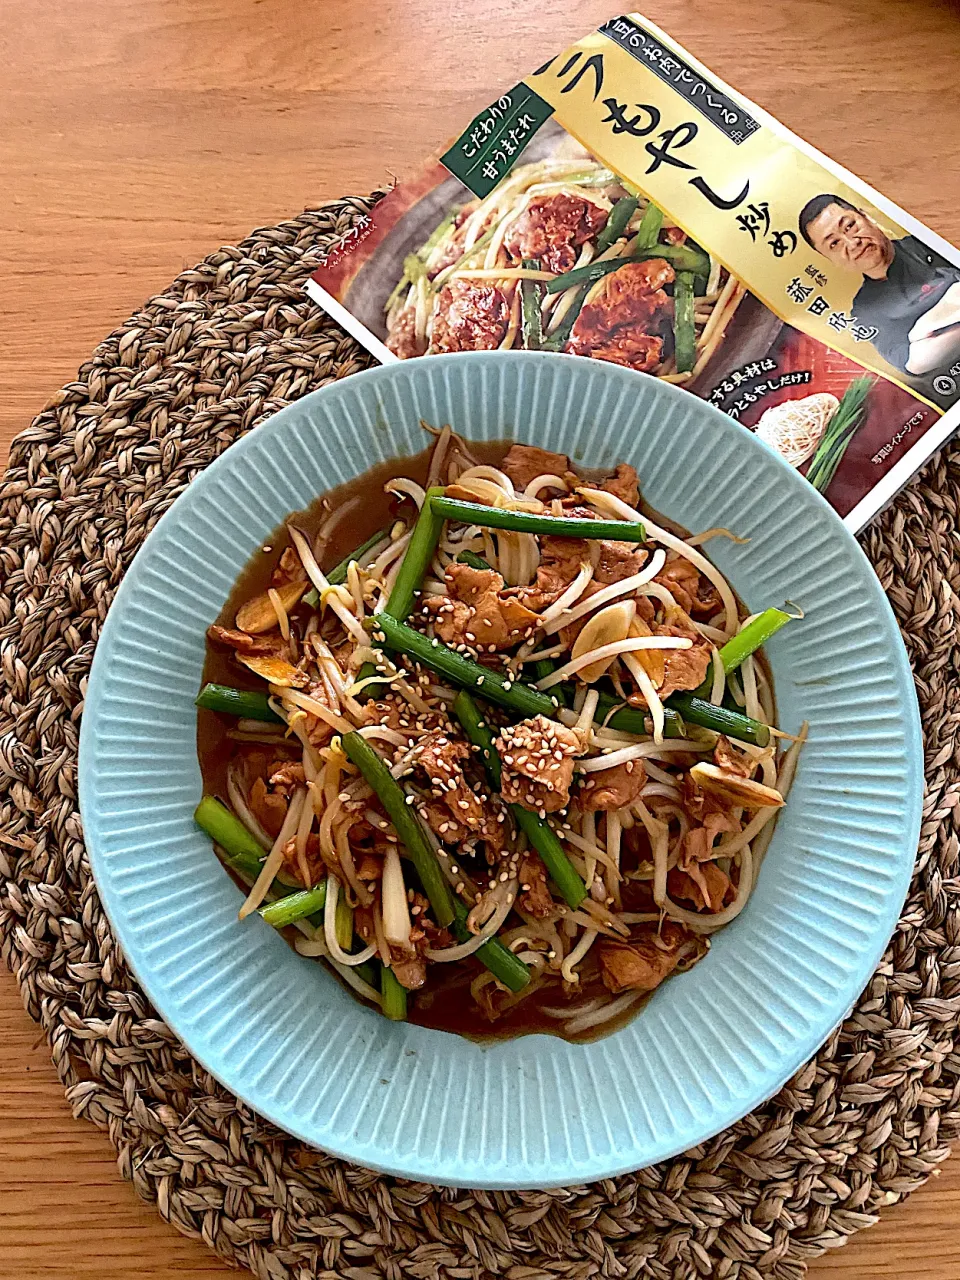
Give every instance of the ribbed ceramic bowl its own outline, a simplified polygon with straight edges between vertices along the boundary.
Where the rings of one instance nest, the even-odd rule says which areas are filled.
[[[873,970],[896,921],[907,887],[918,835],[921,780],[919,721],[909,668],[891,612],[867,560],[821,498],[789,467],[728,417],[660,381],[597,361],[550,355],[491,353],[414,360],[356,375],[306,396],[246,436],[195,481],[153,531],[125,578],[100,638],[82,722],[79,790],[86,838],[100,894],[124,951],[153,1004],[204,1066],[260,1114],[318,1147],[373,1168],[429,1182],[503,1188],[578,1183],[636,1168],[678,1152],[721,1130],[778,1089],[846,1014]],[[356,1002],[319,965],[299,957],[258,919],[237,922],[240,895],[190,818],[200,792],[193,704],[204,658],[204,634],[248,558],[287,513],[383,459],[424,448],[420,418],[478,439],[516,438],[563,451],[589,467],[632,461],[650,503],[693,530],[722,524],[751,540],[741,546],[718,538],[709,549],[751,609],[796,600],[807,613],[769,645],[783,727],[812,726],[798,774],[754,893],[743,915],[718,935],[704,962],[661,987],[634,1022],[589,1046],[540,1035],[483,1044],[387,1020]]]

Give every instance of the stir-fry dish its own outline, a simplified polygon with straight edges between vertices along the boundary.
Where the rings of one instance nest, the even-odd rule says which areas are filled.
[[[293,928],[297,951],[324,960],[358,995],[388,1016],[476,1034],[550,1030],[575,1039],[609,1030],[670,975],[693,966],[748,900],[803,742],[776,728],[773,687],[759,647],[800,610],[771,608],[747,617],[727,581],[701,548],[712,539],[735,536],[717,528],[690,538],[641,509],[636,471],[623,463],[601,479],[576,472],[567,456],[519,443],[497,451],[494,466],[445,427],[433,447],[424,486],[407,472],[331,506],[314,534],[294,517],[277,537],[265,578],[231,602],[230,614],[211,628],[207,681],[198,699],[215,732],[200,739],[207,791],[196,813],[227,866],[250,890],[239,914],[262,918],[249,927]],[[375,505],[392,519],[336,564],[331,548]]]
[[[610,361],[680,383],[692,381],[709,362],[746,292],[744,286],[642,195],[627,188],[615,175],[585,153],[580,158],[557,158],[519,166],[483,200],[474,200],[449,214],[418,251],[407,256],[402,277],[387,302],[387,346],[401,358],[447,352],[516,348],[561,351]]]

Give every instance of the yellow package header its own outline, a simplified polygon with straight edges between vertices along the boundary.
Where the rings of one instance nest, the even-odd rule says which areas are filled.
[[[640,15],[617,19],[575,44],[524,81],[553,108],[556,121],[604,164],[647,196],[783,320],[925,399],[872,345],[878,331],[857,318],[853,302],[865,276],[857,269],[840,270],[807,243],[800,225],[800,213],[827,194],[869,214],[892,241],[905,236],[904,229],[864,202],[863,196],[760,120],[756,109]]]

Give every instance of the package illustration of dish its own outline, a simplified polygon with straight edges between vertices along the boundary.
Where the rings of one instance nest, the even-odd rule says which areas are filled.
[[[635,14],[613,19],[501,95],[418,177],[395,187],[332,249],[306,286],[311,295],[383,363],[445,352],[505,349],[560,352],[613,362],[682,386],[740,421],[806,475],[854,530],[864,527],[960,423],[960,254],[914,218],[818,152],[725,84],[647,20]]]

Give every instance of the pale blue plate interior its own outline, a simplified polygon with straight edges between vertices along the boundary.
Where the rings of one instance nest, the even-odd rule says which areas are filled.
[[[507,1188],[577,1183],[630,1170],[685,1149],[724,1128],[778,1089],[848,1012],[881,956],[905,896],[918,837],[922,775],[918,712],[908,662],[891,612],[868,562],[824,501],[781,460],[723,414],[660,381],[599,362],[559,356],[495,353],[414,360],[350,377],[306,396],[247,435],[199,477],[154,530],[127,573],[99,641],[82,722],[79,789],[87,843],[100,894],[125,954],[155,1007],[204,1066],[262,1115],[316,1146],[367,1166],[429,1182]],[[237,921],[239,894],[190,818],[200,792],[193,699],[200,683],[206,625],[214,619],[244,563],[286,514],[380,460],[424,448],[420,418],[478,439],[516,438],[567,452],[587,466],[633,462],[650,503],[691,529],[722,525],[751,540],[744,546],[716,539],[709,550],[751,609],[796,600],[807,613],[769,645],[783,727],[812,726],[796,782],[749,905],[693,971],[664,985],[632,1024],[586,1047],[539,1035],[485,1045],[389,1021],[361,1005],[258,920]]]

